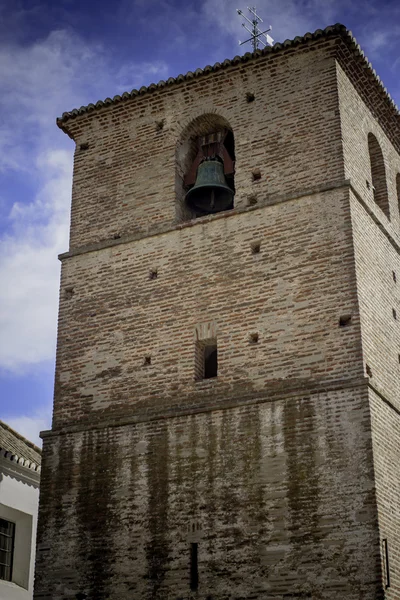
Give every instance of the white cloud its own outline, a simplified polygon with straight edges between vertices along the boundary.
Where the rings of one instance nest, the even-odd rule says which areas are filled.
[[[116,80],[117,88],[115,93],[121,93],[125,91],[131,91],[132,89],[142,87],[144,79],[156,83],[160,80],[169,76],[168,69],[168,64],[161,60],[160,61],[139,63],[135,62],[126,63],[117,71]]]
[[[10,215],[10,232],[0,240],[0,280],[2,284],[0,292],[0,365],[4,368],[17,372],[27,366],[52,358],[54,354],[57,311],[59,268],[57,253],[68,246],[68,229],[72,162],[70,153],[64,149],[39,154],[36,161],[38,171],[41,175],[41,183],[40,190],[34,200],[28,204],[14,203]]]
[[[53,358],[55,349],[59,277],[57,254],[68,249],[68,234],[72,171],[73,142],[55,126],[55,118],[64,111],[115,93],[119,85],[141,86],[160,74],[165,75],[169,69],[164,62],[126,64],[114,69],[109,55],[100,45],[89,45],[72,32],[54,31],[45,39],[28,46],[0,46],[0,71],[2,75],[2,93],[0,97],[0,115],[7,115],[7,119],[0,118],[0,175],[24,179],[34,191],[31,198],[14,199],[13,188],[2,186],[0,208],[2,224],[6,224],[6,231],[0,239],[0,368],[19,374],[28,370],[34,365]]]
[[[27,439],[40,447],[43,445],[39,436],[40,431],[51,429],[51,406],[43,406],[31,416],[22,415],[14,417],[7,418],[7,425],[8,425]]]

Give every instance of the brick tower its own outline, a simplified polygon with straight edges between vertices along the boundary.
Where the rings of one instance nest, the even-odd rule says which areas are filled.
[[[62,267],[53,429],[42,434],[44,441],[35,600],[296,599],[400,599],[400,400],[399,391],[400,323],[400,118],[396,108],[349,31],[338,25],[259,51],[64,114],[57,123],[76,143],[69,252],[61,255]],[[209,166],[217,170],[222,189],[205,190],[204,182],[217,180]]]

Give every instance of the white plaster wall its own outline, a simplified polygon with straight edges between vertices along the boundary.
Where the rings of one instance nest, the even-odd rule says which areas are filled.
[[[29,600],[33,598],[33,590],[36,532],[39,495],[39,488],[22,482],[15,478],[1,473],[1,464],[0,466],[0,517],[16,523],[15,544],[13,572],[13,582],[0,581],[0,600]]]

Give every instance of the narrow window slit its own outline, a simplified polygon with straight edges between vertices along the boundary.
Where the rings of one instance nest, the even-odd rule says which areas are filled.
[[[190,590],[194,591],[198,590],[199,581],[198,564],[198,542],[194,543],[191,543],[190,552]]]
[[[202,341],[197,341],[195,351],[195,381],[217,377],[218,373],[218,353],[216,340],[200,340]]]

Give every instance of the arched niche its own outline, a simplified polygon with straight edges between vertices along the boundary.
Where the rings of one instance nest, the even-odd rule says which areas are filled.
[[[385,167],[383,154],[377,138],[370,132],[368,135],[368,145],[371,169],[371,176],[373,189],[374,199],[376,203],[386,215],[389,220],[390,217],[389,205]]]
[[[188,205],[185,201],[186,195],[191,186],[186,184],[185,179],[196,161],[199,150],[199,138],[207,138],[213,134],[224,140],[223,144],[234,166],[235,158],[235,147],[233,131],[230,125],[226,119],[220,115],[212,113],[207,113],[193,119],[184,129],[181,134],[177,143],[176,150],[176,172],[175,179],[176,201],[176,220],[179,222],[190,220],[198,216]],[[234,181],[234,173],[226,175],[226,182],[231,189],[235,192]]]

